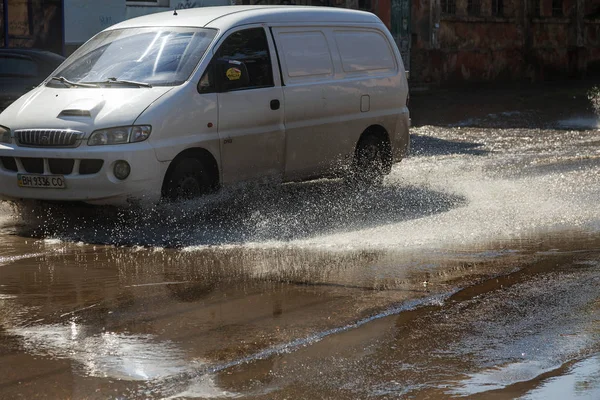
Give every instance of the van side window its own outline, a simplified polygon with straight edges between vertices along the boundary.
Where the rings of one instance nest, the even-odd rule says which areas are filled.
[[[355,31],[347,30],[335,30],[334,35],[335,39],[341,58],[343,70],[348,73],[355,73],[375,71],[389,71],[397,69],[396,65],[395,58],[388,42],[384,36],[379,33],[372,31],[359,30]],[[356,49],[361,49],[361,51],[356,51]]]
[[[264,28],[252,28],[233,33],[224,41],[215,55],[215,59],[240,61],[246,65],[249,77],[249,82],[243,87],[237,87],[236,90],[245,89],[268,87],[274,86],[273,75],[269,50],[266,34]]]
[[[198,91],[201,93],[210,93],[216,91],[216,86],[214,82],[214,71],[213,73],[214,67],[211,62],[207,68],[198,84]]]
[[[334,69],[330,50],[325,35],[320,31],[292,31],[290,32],[280,32],[277,36],[277,45],[282,47],[280,53],[283,53],[288,78],[293,81],[302,81],[302,78],[328,78],[332,77]]]

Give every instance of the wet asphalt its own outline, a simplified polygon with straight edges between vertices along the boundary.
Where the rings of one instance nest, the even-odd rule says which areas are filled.
[[[412,95],[411,104],[413,123],[411,156],[395,166],[382,187],[356,191],[333,179],[274,187],[252,186],[233,188],[201,200],[141,212],[77,206],[0,205],[0,399],[186,399],[237,398],[260,399],[600,399],[600,125],[586,96],[593,82],[567,82],[494,88],[446,89]]]

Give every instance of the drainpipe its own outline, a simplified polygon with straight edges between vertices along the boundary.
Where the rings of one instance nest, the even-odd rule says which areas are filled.
[[[9,28],[8,7],[8,0],[3,0],[3,17],[4,37],[4,47],[8,47],[9,45],[9,36],[8,38],[9,32]]]
[[[65,0],[61,0],[61,13],[62,11],[61,18],[61,25],[62,27],[61,32],[62,30],[61,50],[62,56],[66,56],[66,43],[65,45],[66,39],[66,34],[65,19],[66,21],[65,14],[66,10],[65,9]]]

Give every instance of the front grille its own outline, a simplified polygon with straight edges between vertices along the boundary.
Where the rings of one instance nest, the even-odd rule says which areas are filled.
[[[56,148],[75,147],[79,144],[79,140],[83,137],[83,133],[78,131],[68,130],[62,130],[50,129],[46,130],[42,129],[33,129],[29,130],[20,130],[14,131],[18,146],[35,147],[52,147]]]
[[[75,160],[71,159],[48,159],[49,169],[52,174],[64,175],[68,175],[72,173]]]
[[[104,161],[100,159],[86,159],[80,160],[78,172],[75,159],[66,159],[51,158],[47,159],[48,165],[48,169],[47,173],[59,175],[70,175],[77,172],[81,175],[92,175],[98,173],[102,168]],[[15,172],[38,174],[44,174],[44,158],[30,158],[0,157],[0,168],[10,171]],[[18,160],[23,168],[19,169]]]

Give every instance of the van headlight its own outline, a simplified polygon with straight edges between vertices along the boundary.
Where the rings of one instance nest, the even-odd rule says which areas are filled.
[[[109,145],[140,142],[144,141],[150,136],[151,130],[151,126],[144,125],[142,126],[118,127],[99,130],[93,132],[88,139],[88,146],[105,145]]]
[[[0,143],[11,143],[11,132],[8,128],[1,126],[0,127]]]

